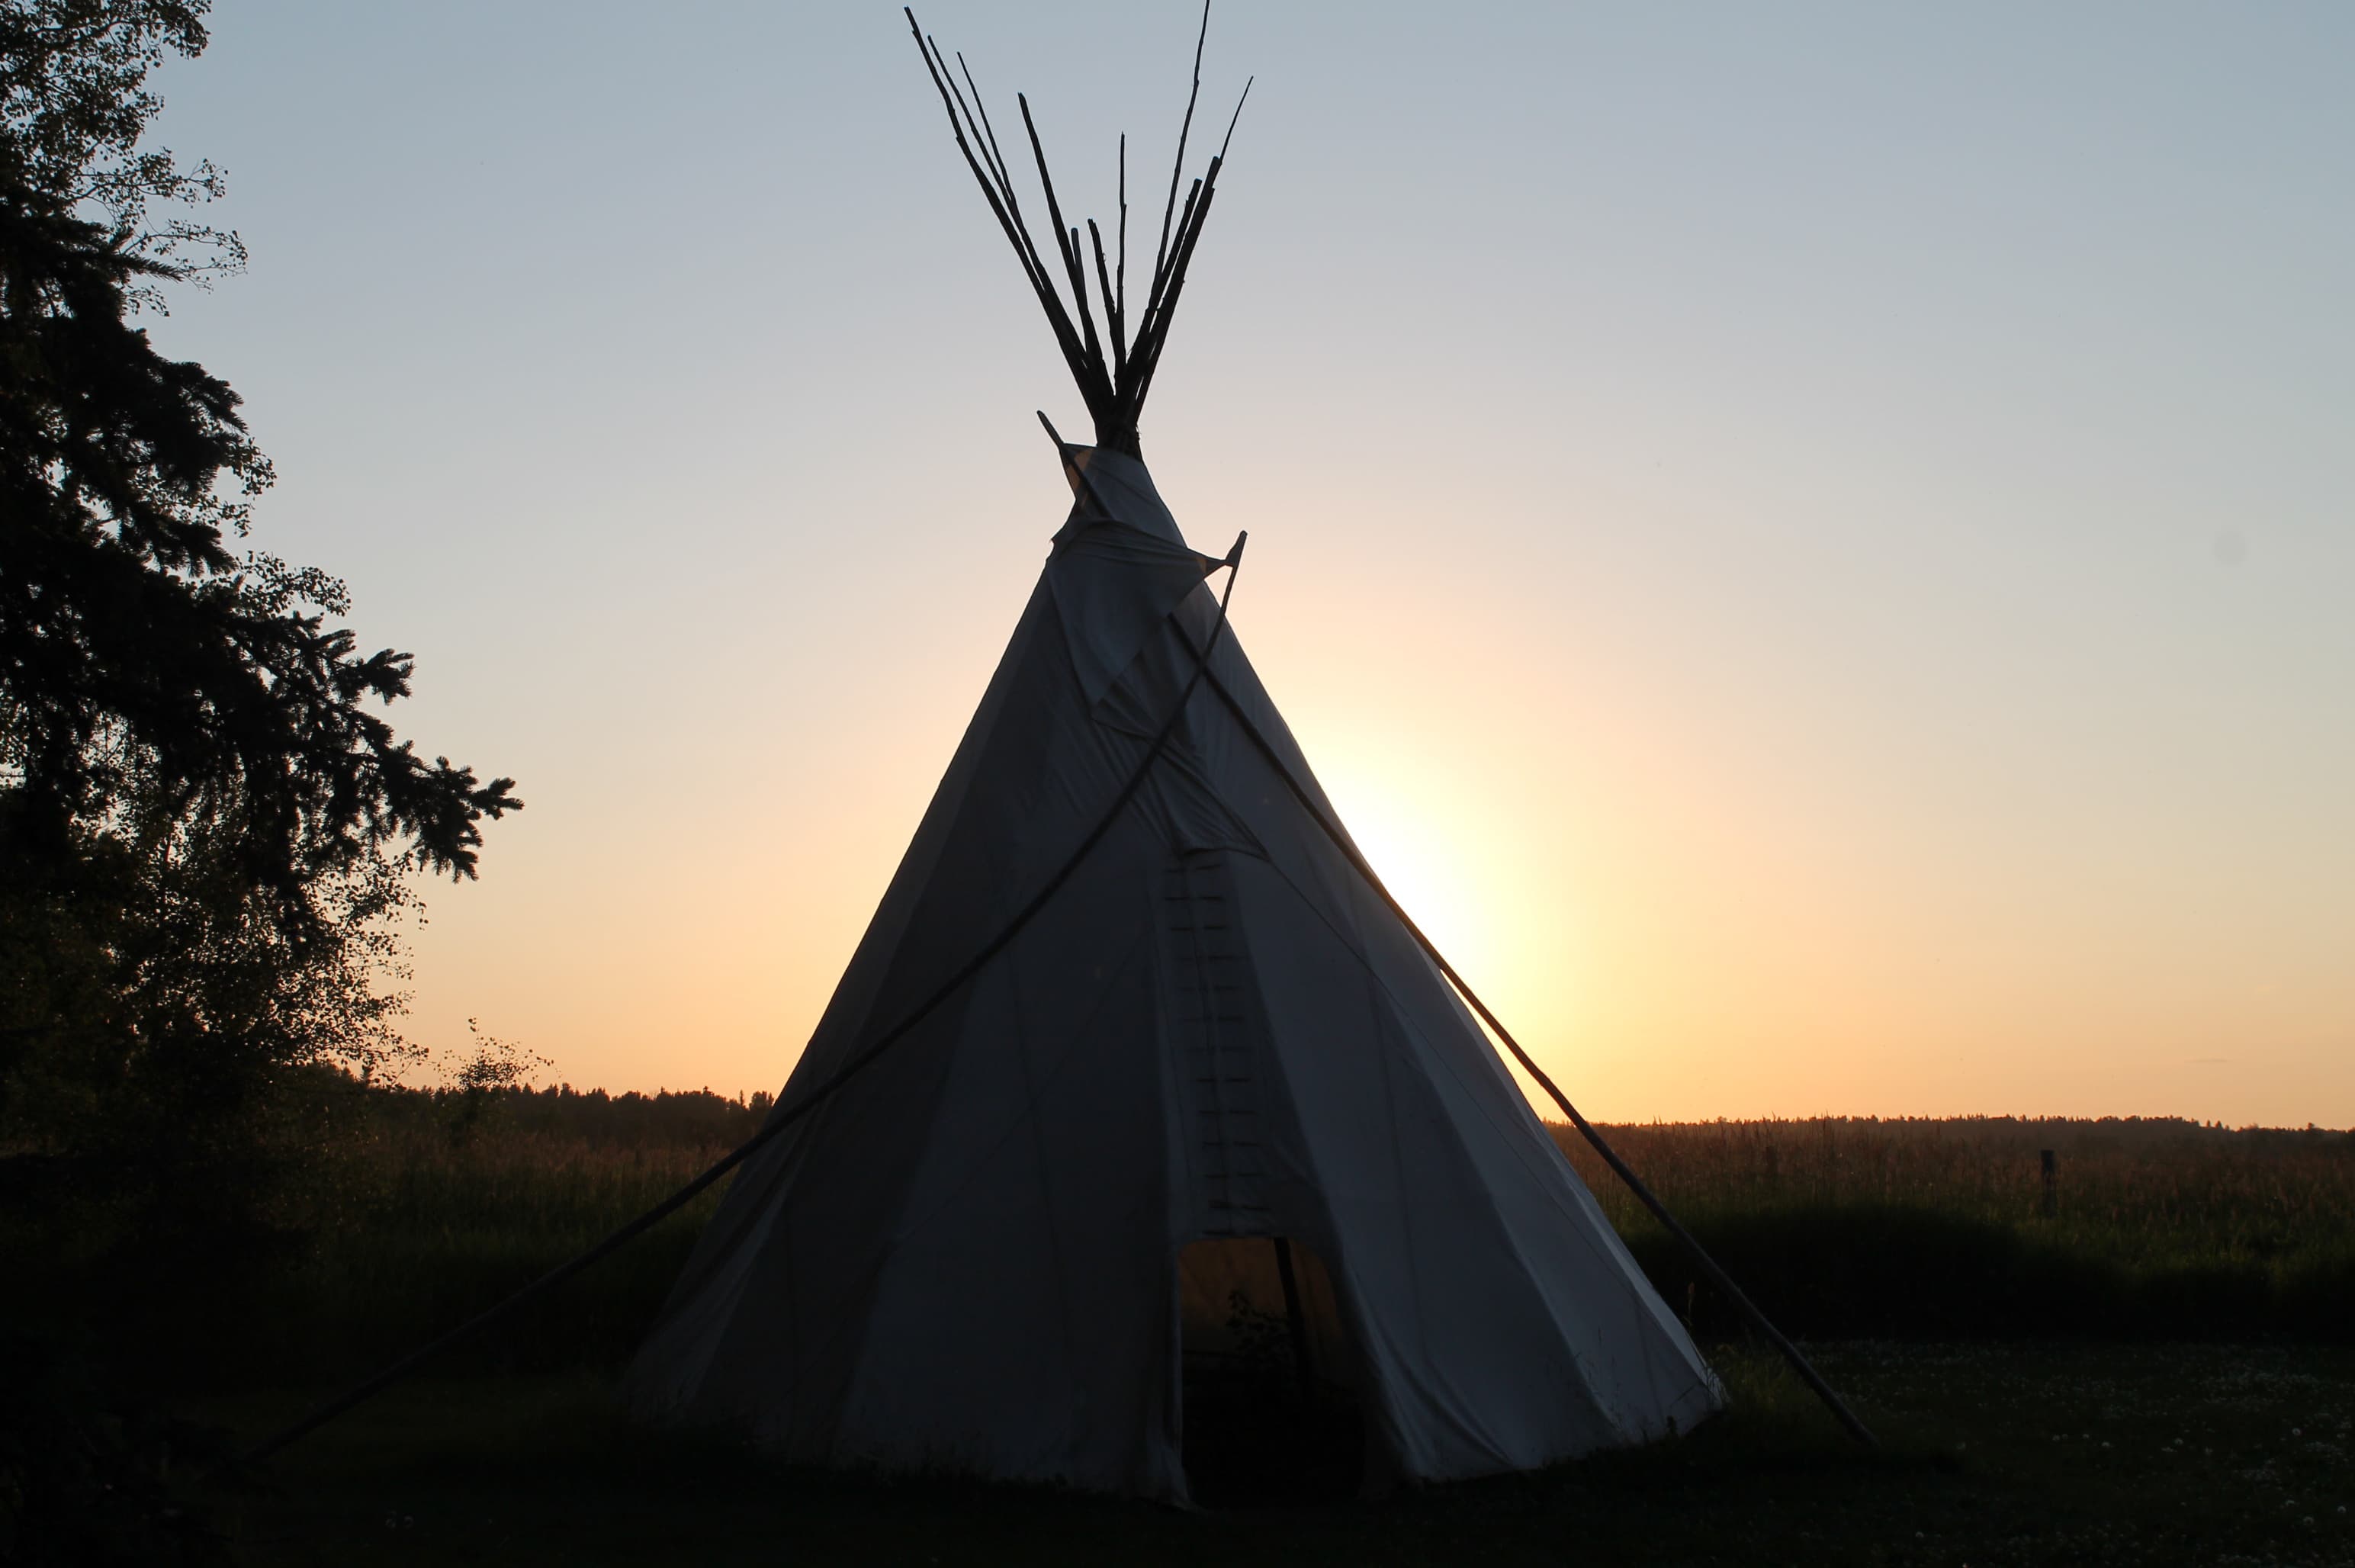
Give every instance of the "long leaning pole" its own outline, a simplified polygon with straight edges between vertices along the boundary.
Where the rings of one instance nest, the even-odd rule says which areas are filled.
[[[1217,674],[1210,671],[1207,681],[1292,795],[1369,888],[1405,928],[1429,959],[1560,1108],[1582,1136],[1677,1242],[1707,1279],[1732,1302],[1747,1323],[1765,1338],[1852,1436],[1868,1446],[1879,1447],[1878,1438],[1799,1350],[1742,1291],[1534,1061],[1407,912],[1350,840],[1311,795]]]

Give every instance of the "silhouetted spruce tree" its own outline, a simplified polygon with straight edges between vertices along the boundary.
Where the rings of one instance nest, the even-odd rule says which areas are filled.
[[[203,367],[161,355],[137,319],[163,309],[162,287],[236,270],[244,253],[235,235],[169,214],[221,194],[220,172],[141,145],[159,104],[145,79],[165,54],[201,51],[207,0],[0,0],[0,1171],[60,1166],[144,1173],[144,1189],[176,1205],[198,1195],[246,1199],[274,1090],[322,1060],[365,1067],[399,1044],[382,980],[400,962],[385,923],[405,904],[410,869],[471,878],[484,820],[520,807],[508,781],[416,754],[378,711],[410,690],[410,656],[388,649],[366,655],[337,620],[350,612],[342,582],[232,547],[272,470],[240,421],[237,394]]]

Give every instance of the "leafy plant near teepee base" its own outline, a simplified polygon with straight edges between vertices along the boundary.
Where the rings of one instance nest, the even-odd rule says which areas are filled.
[[[442,1098],[444,1112],[453,1139],[462,1143],[473,1136],[505,1106],[515,1092],[527,1090],[534,1070],[553,1067],[553,1062],[514,1041],[484,1032],[474,1019],[466,1020],[473,1047],[463,1056],[453,1053],[442,1063],[445,1076],[455,1093]]]

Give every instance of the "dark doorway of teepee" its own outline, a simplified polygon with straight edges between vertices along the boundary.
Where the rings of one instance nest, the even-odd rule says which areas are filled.
[[[1359,1494],[1364,1477],[1366,1436],[1359,1402],[1359,1357],[1347,1331],[1328,1271],[1314,1253],[1295,1239],[1259,1237],[1199,1240],[1182,1250],[1178,1268],[1183,1353],[1182,1453],[1192,1499],[1207,1507],[1250,1507],[1344,1499]]]

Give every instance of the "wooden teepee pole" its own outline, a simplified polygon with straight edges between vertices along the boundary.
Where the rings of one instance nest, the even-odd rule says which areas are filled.
[[[1061,284],[1030,234],[1012,176],[973,74],[959,53],[954,73],[947,56],[904,6],[903,12],[943,105],[957,146],[1015,252],[1093,419],[1099,443],[1135,453],[1137,423],[1242,104],[1240,99],[1219,153],[1188,189],[1182,172],[1199,93],[1209,6],[1205,0],[1189,91],[1151,278],[1140,308],[1132,316],[1125,290],[1127,210],[1124,135],[1119,155],[1117,264],[1112,262],[1097,223],[1067,224],[1027,96],[1016,95],[1061,266]],[[1091,259],[1105,330],[1100,336],[1088,278]]]

